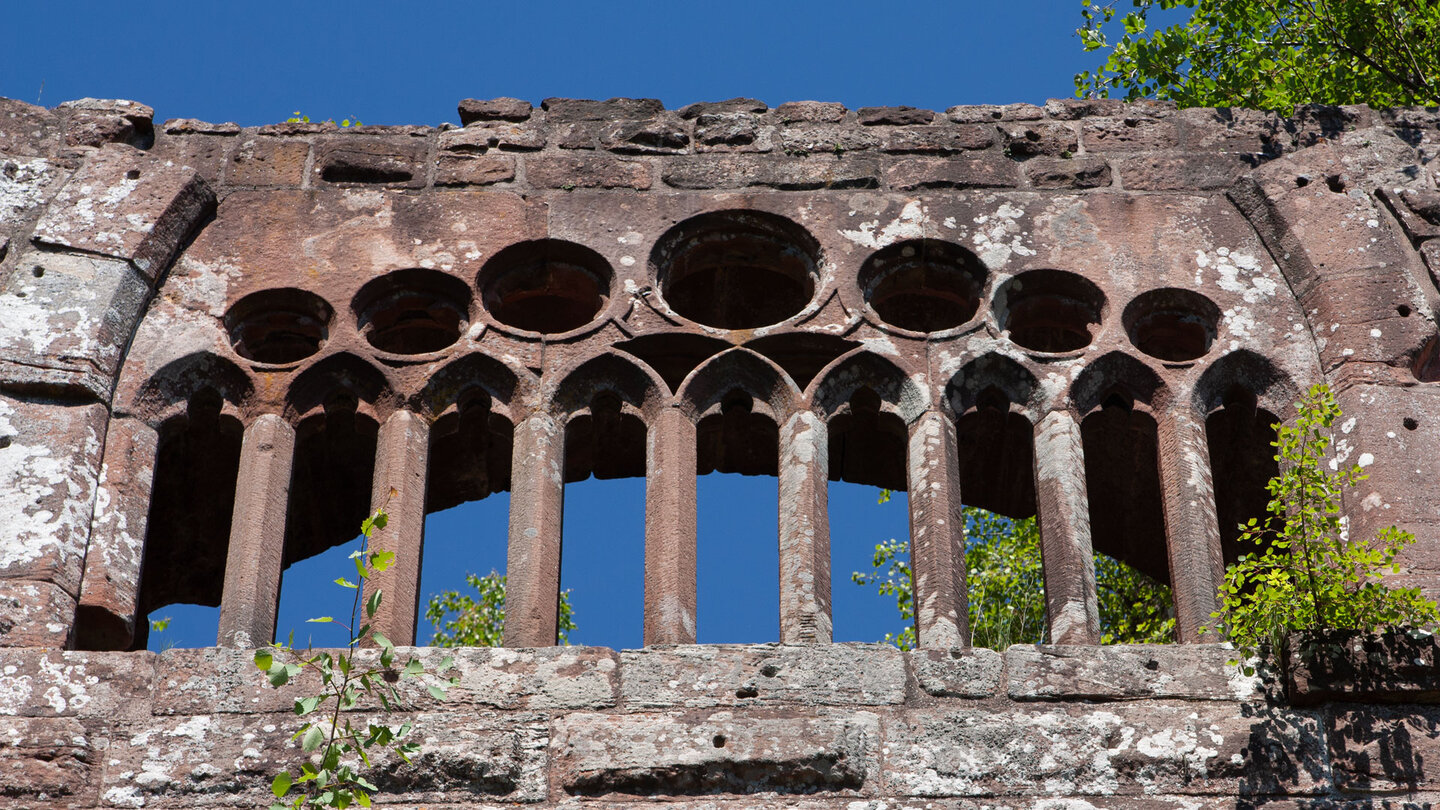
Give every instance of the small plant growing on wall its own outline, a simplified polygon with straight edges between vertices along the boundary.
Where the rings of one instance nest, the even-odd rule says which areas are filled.
[[[1343,467],[1329,456],[1333,425],[1343,415],[1327,385],[1316,385],[1300,400],[1295,426],[1277,425],[1276,458],[1282,471],[1267,484],[1270,495],[1266,517],[1243,524],[1239,542],[1255,548],[1228,567],[1221,593],[1223,604],[1210,630],[1222,633],[1247,657],[1253,657],[1266,645],[1278,650],[1289,632],[1337,629],[1363,631],[1405,627],[1417,632],[1432,629],[1440,620],[1436,603],[1423,597],[1418,587],[1396,588],[1383,583],[1384,573],[1399,573],[1398,555],[1415,540],[1414,535],[1391,525],[1371,540],[1351,536],[1340,506],[1342,492],[1368,477],[1360,466]]]
[[[371,624],[382,603],[382,591],[376,588],[362,606],[362,582],[394,565],[394,552],[370,549],[373,534],[386,526],[388,518],[382,506],[361,524],[362,548],[349,556],[355,567],[355,581],[341,575],[334,583],[354,593],[348,625],[327,616],[308,620],[317,623],[341,623],[349,633],[348,647],[338,651],[295,650],[292,640],[255,651],[254,662],[275,689],[283,688],[307,670],[318,675],[321,690],[295,699],[294,714],[306,719],[294,736],[307,756],[294,774],[289,768],[275,775],[270,788],[277,801],[270,810],[300,810],[307,807],[346,808],[354,804],[369,808],[379,787],[366,776],[390,754],[408,763],[421,747],[411,737],[411,723],[394,726],[369,720],[358,726],[347,713],[365,698],[375,701],[386,713],[403,704],[399,683],[425,675],[444,673],[453,665],[449,656],[430,674],[417,658],[397,666],[395,645]],[[451,678],[442,685],[432,682],[426,689],[439,701],[459,679]],[[378,647],[378,658],[361,660],[356,651],[362,644]]]

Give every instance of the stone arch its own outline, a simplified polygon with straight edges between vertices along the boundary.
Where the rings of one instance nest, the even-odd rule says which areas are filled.
[[[1032,373],[1013,359],[999,354],[989,353],[971,361],[952,377],[947,387],[946,400],[955,415],[962,499],[964,503],[1014,518],[1024,518],[1036,514],[1035,486],[1033,467],[1033,431],[1032,416],[1037,410],[1039,386]]]
[[[1123,352],[1115,351],[1106,354],[1087,366],[1071,387],[1068,400],[1082,417],[1118,397],[1126,400],[1126,407],[1139,407],[1143,410],[1151,409],[1156,405],[1165,385],[1157,373],[1143,362]]]
[[[736,472],[752,475],[778,475],[779,430],[799,407],[800,393],[786,373],[770,360],[744,348],[735,348],[716,356],[690,374],[680,388],[679,402],[697,424],[697,469],[702,472]]]
[[[313,414],[319,409],[332,410],[342,398],[349,401],[342,406],[351,407],[378,423],[396,404],[396,397],[385,374],[369,362],[352,353],[342,352],[325,358],[304,371],[291,382],[285,397],[285,413],[290,422],[298,422]]]
[[[1248,349],[1239,349],[1228,353],[1206,368],[1192,390],[1192,400],[1199,414],[1207,414],[1222,406],[1232,387],[1241,386],[1255,397],[1258,406],[1282,418],[1289,418],[1295,414],[1295,404],[1301,396],[1301,389],[1288,374],[1263,355]]]
[[[735,348],[715,356],[693,371],[681,384],[677,398],[697,419],[722,406],[727,395],[734,391],[743,391],[779,425],[797,409],[802,394],[787,373],[771,360],[745,348]]]
[[[565,425],[565,481],[580,481],[593,476],[602,479],[646,476],[648,429],[666,397],[666,384],[643,362],[615,352],[605,352],[580,363],[565,374],[547,397],[548,411]]]
[[[232,415],[237,415],[253,395],[254,387],[249,375],[232,361],[209,351],[199,351],[171,361],[153,374],[124,402],[116,402],[115,409],[117,413],[131,412],[156,429],[168,420],[184,414],[189,400],[199,391],[208,389],[217,393],[222,401],[222,410]]]
[[[853,351],[829,364],[812,383],[808,398],[812,405],[829,423],[829,450],[828,469],[830,479],[900,490],[907,489],[907,469],[908,425],[925,412],[929,399],[928,394],[890,360],[862,348]]]
[[[969,362],[950,378],[946,386],[945,400],[954,414],[961,415],[977,407],[983,395],[992,390],[1003,395],[1008,402],[1031,414],[1038,404],[1039,388],[1036,378],[1028,369],[1010,357],[995,353],[987,353]]]
[[[834,415],[846,405],[857,390],[867,387],[879,395],[881,410],[899,417],[908,425],[929,407],[929,394],[925,387],[917,383],[889,359],[863,348],[857,348],[828,364],[811,382],[805,400],[828,418]]]
[[[502,361],[482,353],[471,353],[446,364],[430,376],[422,389],[411,397],[410,403],[416,410],[438,420],[481,392],[488,399],[490,411],[503,414],[513,423],[513,411],[529,397],[532,381],[528,374],[523,376]]]

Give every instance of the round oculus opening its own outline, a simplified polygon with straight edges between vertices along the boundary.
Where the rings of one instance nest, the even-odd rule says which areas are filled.
[[[1024,272],[1006,281],[996,292],[994,308],[1000,329],[1008,332],[1010,340],[1024,348],[1039,352],[1056,353],[1079,350],[1089,345],[1093,338],[1094,328],[1100,324],[1105,302],[1104,295],[1095,284],[1074,273],[1049,268]]]
[[[1216,336],[1220,313],[1218,307],[1208,298],[1194,291],[1175,288],[1163,288],[1145,292],[1133,299],[1126,307],[1122,315],[1122,322],[1132,344],[1143,353],[1164,361],[1183,362],[1198,359],[1208,352]]]
[[[871,307],[882,320],[896,327],[918,332],[935,332],[956,327],[970,320],[978,310],[987,272],[980,260],[969,250],[949,242],[929,238],[896,243],[872,254],[862,266],[858,278],[862,292]]]
[[[366,283],[353,299],[352,306],[360,331],[370,345],[386,353],[412,355],[435,352],[454,344],[467,329],[471,295],[469,286],[459,279],[436,270],[413,268],[395,271]]]
[[[493,318],[503,324],[528,331],[549,334],[569,332],[592,322],[607,305],[612,292],[613,270],[601,255],[582,245],[562,240],[542,239],[515,244],[502,249],[483,266],[477,281],[483,305]]]
[[[820,246],[808,232],[788,219],[764,212],[731,210],[702,214],[674,226],[657,243],[650,256],[651,268],[665,301],[675,312],[697,323],[724,329],[749,329],[779,323],[801,312],[814,297],[820,263]]]
[[[325,343],[333,310],[325,300],[314,293],[294,288],[281,288],[258,291],[245,296],[229,308],[223,320],[229,339],[236,353],[242,357],[255,362],[280,365],[296,362],[317,353]]]

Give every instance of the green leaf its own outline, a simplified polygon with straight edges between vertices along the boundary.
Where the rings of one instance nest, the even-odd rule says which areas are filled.
[[[260,649],[255,651],[254,656],[254,663],[257,668],[263,671],[269,671],[274,663],[273,654],[268,650]]]
[[[312,725],[305,732],[302,739],[302,749],[307,752],[312,752],[318,748],[324,741],[326,736],[323,730],[317,725]]]
[[[437,700],[441,700],[442,701],[446,699],[446,690],[436,685],[428,685],[427,690],[431,696]]]
[[[381,550],[371,553],[371,565],[374,570],[378,572],[382,572],[388,570],[392,565],[396,556],[394,552]]]
[[[409,676],[416,676],[424,673],[424,665],[417,659],[412,658],[407,663],[402,673]]]
[[[278,688],[288,682],[290,676],[287,667],[283,666],[273,667],[268,671],[268,680],[273,687]]]
[[[298,716],[303,716],[312,712],[317,708],[322,701],[322,697],[312,696],[299,699],[295,701],[294,713]]]
[[[325,616],[320,617],[312,618],[305,620],[309,623],[330,623],[334,621],[333,617]]]
[[[284,797],[290,790],[292,783],[292,778],[288,771],[282,771],[275,776],[272,782],[271,787],[272,794],[278,798]]]
[[[384,635],[380,631],[376,630],[372,635],[373,640],[383,649],[389,650],[394,648],[394,644]]]
[[[366,602],[365,606],[367,618],[373,618],[378,610],[381,602],[382,594],[378,588]]]

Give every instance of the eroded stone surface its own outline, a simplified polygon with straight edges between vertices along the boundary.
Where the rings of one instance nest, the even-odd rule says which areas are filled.
[[[621,656],[624,674],[620,690],[625,706],[653,708],[791,704],[822,705],[877,705],[902,703],[904,696],[904,669],[900,651],[887,647],[831,644],[814,646],[770,645],[725,646],[697,645],[623,652]]]
[[[1208,644],[1204,645],[1132,645],[1093,647],[1038,645],[1014,645],[1005,652],[1009,696],[1016,700],[1058,699],[1127,700],[1142,698],[1168,698],[1214,700],[1250,700],[1260,697],[1260,678],[1244,675],[1236,661],[1239,653],[1225,645]]]

